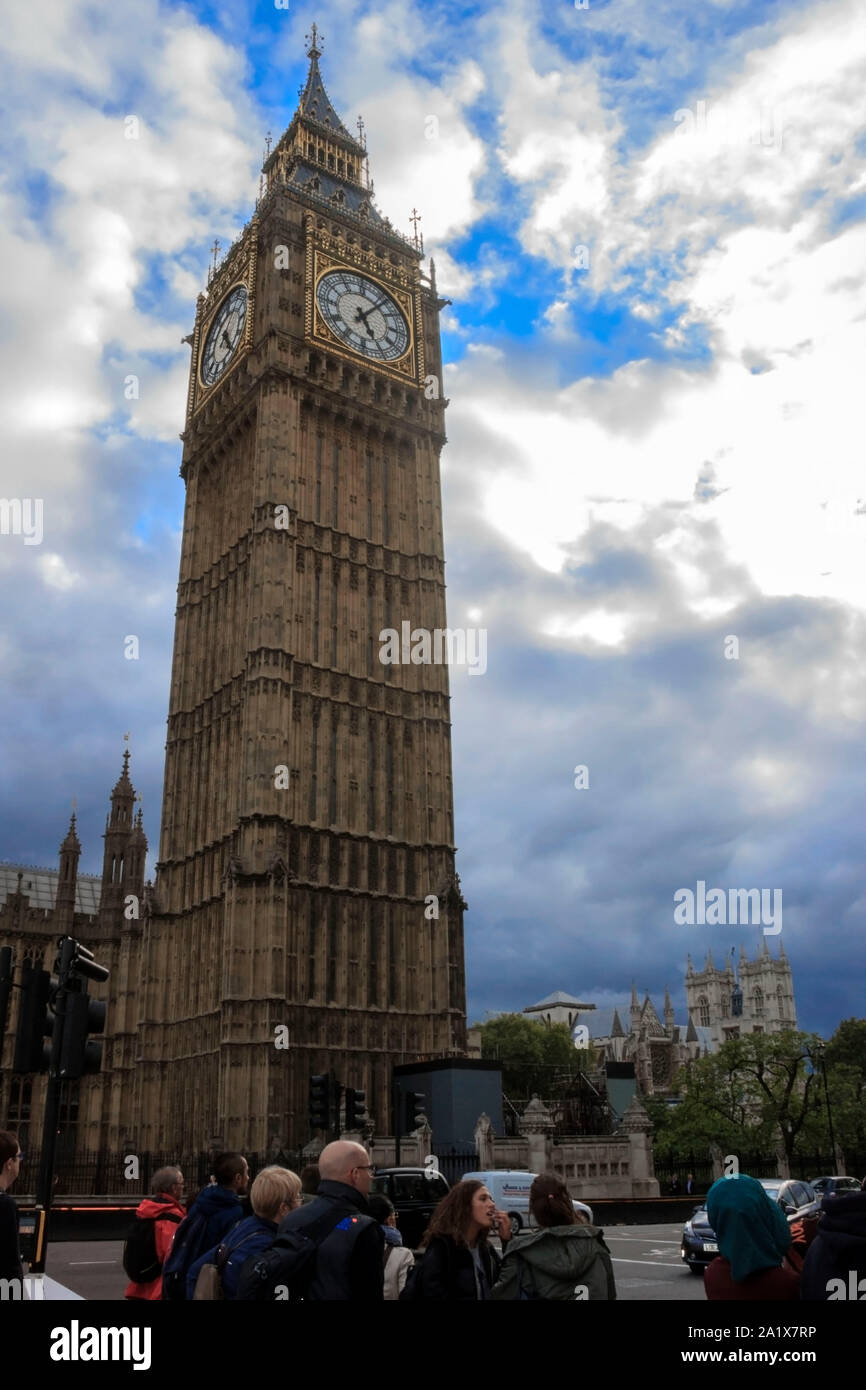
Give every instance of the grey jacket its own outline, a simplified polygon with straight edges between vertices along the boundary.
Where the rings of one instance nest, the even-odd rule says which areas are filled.
[[[507,1245],[499,1277],[492,1291],[492,1299],[515,1299],[520,1297],[520,1289],[531,1297],[562,1301],[616,1299],[616,1292],[610,1254],[603,1240],[603,1232],[597,1227],[580,1224],[545,1228],[520,1233]]]

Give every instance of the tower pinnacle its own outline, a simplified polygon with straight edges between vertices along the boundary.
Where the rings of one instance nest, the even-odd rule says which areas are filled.
[[[311,32],[304,37],[309,46],[306,49],[307,55],[314,61],[320,56],[322,50],[319,46],[319,40],[324,43],[324,36],[320,34],[315,20],[311,26]]]

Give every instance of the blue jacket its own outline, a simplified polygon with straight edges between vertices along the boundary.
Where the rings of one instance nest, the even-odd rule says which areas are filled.
[[[271,1245],[278,1231],[277,1223],[252,1215],[239,1223],[222,1242],[233,1251],[224,1267],[222,1279],[223,1291],[226,1299],[236,1299],[241,1267],[249,1256],[260,1253]],[[204,1265],[214,1260],[219,1246],[220,1241],[190,1266],[186,1283],[187,1299],[192,1300],[199,1272]]]
[[[242,1201],[236,1194],[227,1188],[213,1184],[202,1190],[190,1208],[189,1214],[203,1212],[208,1219],[201,1249],[208,1250],[220,1243],[228,1232],[243,1216]]]

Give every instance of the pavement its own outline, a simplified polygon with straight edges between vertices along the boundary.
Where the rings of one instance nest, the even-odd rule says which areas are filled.
[[[619,1300],[627,1301],[705,1301],[703,1279],[692,1275],[679,1257],[681,1225],[662,1224],[650,1226],[612,1226],[605,1228],[605,1240],[611,1250]],[[54,1243],[49,1247],[47,1265],[51,1278],[88,1300],[121,1300],[128,1280],[122,1266],[122,1242],[116,1241]]]

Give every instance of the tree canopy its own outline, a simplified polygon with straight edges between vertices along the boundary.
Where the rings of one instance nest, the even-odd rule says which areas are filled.
[[[829,1096],[835,1142],[852,1153],[864,1154],[864,1097],[866,1093],[866,1020],[849,1019],[842,1023],[826,1046],[817,1034],[788,1030],[775,1034],[749,1034],[724,1042],[716,1053],[693,1061],[680,1073],[677,1088],[683,1100],[674,1108],[651,1102],[648,1109],[655,1128],[655,1145],[680,1151],[706,1151],[712,1143],[728,1152],[763,1151],[770,1153],[780,1145],[789,1161],[797,1152],[831,1151],[827,1106]],[[826,1094],[820,1061],[822,1048],[827,1075]]]
[[[499,1014],[480,1025],[482,1058],[500,1061],[503,1065],[503,1089],[510,1098],[526,1100],[535,1092],[545,1098],[557,1094],[568,1081],[591,1064],[592,1053],[575,1048],[569,1030],[565,1024],[548,1025],[536,1022],[520,1014]]]

